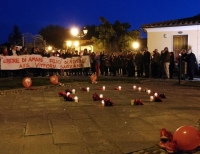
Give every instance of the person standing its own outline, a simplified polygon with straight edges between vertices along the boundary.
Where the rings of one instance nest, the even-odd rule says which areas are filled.
[[[126,76],[127,72],[127,55],[124,53],[122,53],[121,60],[122,74],[122,76]]]
[[[175,67],[174,54],[173,52],[170,52],[170,63],[169,67],[170,79],[174,78],[173,77],[173,72]]]
[[[9,71],[7,70],[2,70],[0,68],[0,70],[1,77],[5,78],[3,77],[8,77],[9,75]],[[3,46],[2,51],[2,56],[8,56],[9,55],[8,48],[5,46]]]
[[[8,53],[9,56],[18,56],[19,52],[17,49],[17,46],[16,45],[12,45],[11,48],[11,49]],[[19,70],[11,70],[11,73],[13,77],[17,77],[19,73]]]
[[[166,75],[165,78],[169,79],[170,77],[169,69],[170,61],[170,54],[168,50],[168,47],[166,47],[164,48],[163,59],[163,63],[165,74]]]
[[[133,54],[130,52],[127,57],[127,65],[128,77],[135,77],[135,65],[134,58],[135,58]]]
[[[15,45],[13,45],[12,44],[11,49],[8,53],[9,56],[18,56],[19,55],[19,51],[17,50],[17,46]]]
[[[151,74],[152,72],[152,77],[157,78],[161,77],[160,76],[160,54],[158,53],[158,49],[156,49],[153,51],[152,60],[152,65],[151,69],[152,67]]]
[[[101,76],[103,76],[105,72],[103,63],[104,51],[102,52],[100,52],[100,65],[101,63],[100,68],[100,72]]]
[[[136,55],[135,56],[135,61],[137,72],[137,77],[142,77],[143,75],[143,56],[141,51],[137,51]]]
[[[96,52],[94,59],[95,61],[95,66],[96,76],[98,77],[100,74],[100,56],[99,52]]]
[[[108,69],[110,65],[110,58],[107,52],[105,52],[102,58],[102,64],[100,65],[103,65],[104,69],[103,69],[105,73],[105,74],[103,75],[108,76]]]
[[[145,71],[145,77],[148,78],[149,78],[149,76],[150,62],[151,56],[150,51],[149,53],[147,46],[144,50],[143,58],[143,62]]]
[[[186,63],[187,61],[187,70],[188,74],[187,72],[189,80],[193,80],[194,78],[194,71],[197,65],[196,57],[194,53],[192,53],[192,50],[190,46],[187,52]]]

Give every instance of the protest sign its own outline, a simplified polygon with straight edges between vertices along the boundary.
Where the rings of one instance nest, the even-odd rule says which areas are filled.
[[[2,56],[0,57],[1,61],[1,70],[15,70],[27,68],[33,68],[52,69],[68,69],[81,68],[90,67],[90,60],[89,56],[85,56],[68,58],[65,59],[57,57],[48,57],[50,58],[39,56],[41,55],[24,55],[20,56]]]

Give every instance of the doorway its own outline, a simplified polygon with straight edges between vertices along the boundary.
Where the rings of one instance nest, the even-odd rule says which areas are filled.
[[[179,54],[181,50],[182,49],[186,49],[187,51],[188,45],[188,35],[174,35],[173,38],[173,47],[174,55],[176,58]]]

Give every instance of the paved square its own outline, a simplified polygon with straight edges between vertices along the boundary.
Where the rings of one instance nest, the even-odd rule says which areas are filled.
[[[76,154],[80,153],[91,154],[113,154],[138,153],[133,151],[139,151],[139,153],[147,153],[144,149],[154,150],[148,153],[166,153],[159,149],[157,145],[159,141],[159,132],[161,128],[165,128],[170,131],[174,132],[179,127],[185,125],[200,127],[196,124],[200,117],[200,105],[199,90],[191,87],[184,87],[168,85],[161,85],[145,83],[137,85],[143,88],[141,92],[132,88],[135,83],[109,82],[100,82],[97,84],[93,84],[86,82],[72,84],[68,87],[61,87],[57,86],[49,88],[32,91],[22,90],[19,94],[15,93],[9,94],[0,97],[0,133],[2,137],[0,143],[0,149],[1,153],[36,154],[66,154]],[[57,95],[59,91],[63,91],[66,89],[76,89],[76,93],[72,96],[78,96],[80,102],[67,102]],[[113,107],[103,107],[100,101],[93,101],[92,96],[94,93],[103,94],[104,98],[110,98],[117,105]],[[147,88],[154,92],[165,93],[167,99],[163,99],[163,102],[150,102],[150,96],[143,89]],[[137,106],[131,106],[131,99],[141,99],[145,105]],[[81,91],[79,87],[90,87],[90,92]],[[122,91],[114,90],[116,86],[122,86]],[[106,91],[97,90],[102,86],[106,86]]]

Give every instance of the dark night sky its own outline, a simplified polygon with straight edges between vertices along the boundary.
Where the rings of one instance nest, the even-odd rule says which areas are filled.
[[[121,22],[129,22],[131,25],[131,29],[139,29],[142,24],[181,18],[194,16],[200,13],[200,0],[70,0],[13,0],[0,0],[0,43],[7,42],[8,34],[12,32],[14,25],[18,25],[19,28],[22,33],[28,33],[37,34],[40,29],[50,24],[59,25],[64,27],[69,28],[73,26],[93,25],[91,24],[100,25],[99,17],[102,16],[106,18],[109,22],[114,23],[117,19]]]

